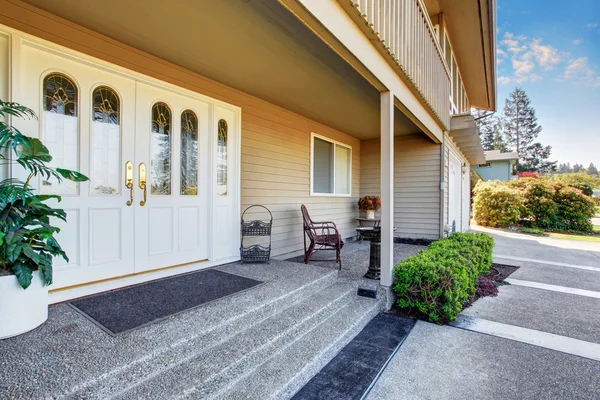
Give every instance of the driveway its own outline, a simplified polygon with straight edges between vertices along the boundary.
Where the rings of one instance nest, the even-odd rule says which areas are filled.
[[[477,228],[492,235],[495,239],[494,262],[521,267],[507,279],[511,284],[500,287],[499,296],[483,298],[462,312],[454,325],[441,326],[419,321],[402,346],[390,362],[369,394],[369,399],[594,399],[600,398],[600,244],[530,236]]]

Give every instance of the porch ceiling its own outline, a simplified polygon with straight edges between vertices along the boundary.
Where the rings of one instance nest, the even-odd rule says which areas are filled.
[[[453,116],[451,120],[451,129],[449,134],[460,150],[471,164],[481,164],[486,162],[485,155],[481,143],[477,127],[474,118],[471,114]]]
[[[258,97],[361,139],[379,138],[379,92],[348,64],[275,0],[184,0],[171,2],[148,0],[142,3],[117,0],[94,1],[64,0],[55,3],[43,0],[24,0],[29,4],[192,71]],[[420,129],[401,113],[396,112],[395,129],[397,135],[419,133]]]

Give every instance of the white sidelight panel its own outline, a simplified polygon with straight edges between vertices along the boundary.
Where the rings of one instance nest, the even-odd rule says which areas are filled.
[[[381,215],[381,285],[390,287],[393,282],[393,230],[394,198],[394,133],[393,129],[394,125],[394,95],[390,91],[381,93],[381,198],[382,202]]]

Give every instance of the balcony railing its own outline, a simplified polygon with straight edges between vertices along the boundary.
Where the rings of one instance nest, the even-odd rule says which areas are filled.
[[[408,82],[444,128],[449,129],[450,123],[449,103],[450,89],[450,72],[444,60],[444,55],[437,40],[435,31],[422,0],[347,0],[359,14],[370,30],[382,44],[387,56],[391,58],[401,72],[401,76]]]

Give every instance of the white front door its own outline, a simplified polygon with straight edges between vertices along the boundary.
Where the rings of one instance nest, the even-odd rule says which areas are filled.
[[[462,231],[461,210],[461,174],[461,164],[457,157],[450,151],[449,164],[449,208],[448,223],[450,227],[450,232],[455,231],[459,232]]]
[[[58,239],[71,260],[55,259],[53,289],[129,275],[145,271],[206,260],[216,263],[235,260],[239,255],[239,169],[240,111],[235,107],[101,63],[71,51],[62,52],[30,41],[25,41],[12,52],[19,60],[19,90],[14,100],[33,108],[40,120],[15,120],[15,125],[26,135],[39,137],[51,151],[53,166],[76,170],[88,176],[91,181],[80,183],[41,180],[32,184],[43,193],[62,195],[62,202],[54,205],[67,211],[67,223],[55,221],[61,228]],[[11,175],[24,179],[24,171],[14,168]]]
[[[135,210],[136,272],[208,259],[208,202],[210,190],[209,179],[209,128],[212,124],[209,118],[210,103],[142,83],[138,83],[136,105],[136,190],[138,194]],[[146,178],[145,190],[140,188],[144,167]]]
[[[135,81],[99,68],[31,46],[23,46],[21,50],[20,93],[19,101],[32,108],[38,116],[39,120],[17,121],[25,135],[39,137],[49,149],[53,166],[77,170],[89,177],[91,181],[78,184],[68,181],[59,184],[54,180],[40,179],[35,185],[41,193],[61,195],[63,202],[52,204],[67,211],[68,223],[55,221],[61,229],[57,239],[69,256],[69,263],[59,258],[54,261],[54,287],[67,286],[134,273],[134,206],[127,206],[129,191],[125,185],[125,163],[134,159],[135,105]],[[13,169],[13,176],[23,177],[23,171]]]

